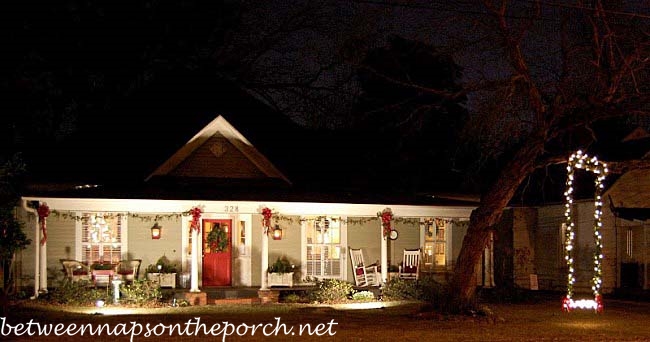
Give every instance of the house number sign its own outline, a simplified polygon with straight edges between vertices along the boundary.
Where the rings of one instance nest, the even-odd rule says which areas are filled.
[[[234,205],[226,205],[224,208],[224,212],[229,213],[238,213],[238,206]]]

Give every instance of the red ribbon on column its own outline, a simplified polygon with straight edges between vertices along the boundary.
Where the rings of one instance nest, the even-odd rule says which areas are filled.
[[[50,213],[50,208],[44,203],[38,206],[37,212],[39,217],[39,221],[41,225],[41,229],[43,234],[43,236],[40,242],[42,246],[46,243],[47,239],[46,220]]]
[[[390,208],[386,208],[381,212],[379,214],[380,217],[382,222],[383,232],[384,236],[388,236],[390,233],[392,228],[391,226],[391,222],[393,218],[393,216],[392,212]]]
[[[270,208],[266,207],[262,209],[262,212],[263,218],[262,222],[265,234],[268,234],[271,225],[272,211]]]
[[[201,208],[197,207],[193,207],[190,211],[190,213],[192,216],[192,220],[190,226],[190,228],[196,230],[198,233],[200,230],[200,222],[199,222],[202,212]]]

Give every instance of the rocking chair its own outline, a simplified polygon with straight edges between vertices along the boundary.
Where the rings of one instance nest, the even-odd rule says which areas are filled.
[[[417,280],[419,272],[420,249],[404,249],[402,266],[400,264],[398,276],[402,279],[406,279]]]
[[[362,287],[369,286],[379,286],[379,276],[376,265],[367,265],[364,263],[363,254],[361,249],[355,249],[349,248],[353,272],[356,286]]]

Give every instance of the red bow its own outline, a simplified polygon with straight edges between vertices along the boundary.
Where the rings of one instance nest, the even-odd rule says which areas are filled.
[[[192,222],[191,220],[190,228],[196,230],[197,232],[200,230],[200,226],[199,222],[202,212],[201,208],[197,207],[194,207],[189,211],[192,216]]]
[[[43,233],[43,237],[40,242],[42,246],[46,243],[47,239],[46,219],[49,215],[50,214],[50,210],[48,206],[44,203],[38,207],[37,212],[39,217],[39,221],[41,225],[41,229]]]

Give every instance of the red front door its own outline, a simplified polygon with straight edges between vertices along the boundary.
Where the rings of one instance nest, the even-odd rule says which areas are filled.
[[[203,259],[202,278],[203,286],[231,286],[231,237],[232,227],[231,220],[209,219],[203,220]],[[216,243],[208,244],[208,237],[211,232],[217,229],[221,232],[213,235],[221,237]],[[224,243],[220,243],[223,238],[228,240]]]

